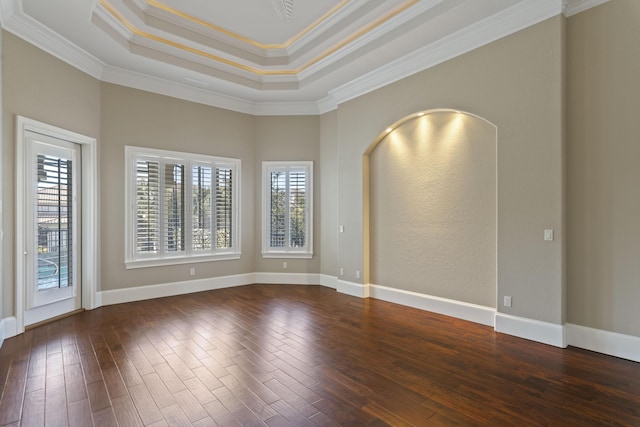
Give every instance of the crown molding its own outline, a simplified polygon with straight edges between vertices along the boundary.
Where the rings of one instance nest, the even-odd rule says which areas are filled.
[[[105,64],[97,58],[40,23],[23,12],[22,0],[0,0],[0,10],[2,14],[0,21],[4,29],[57,58],[73,66],[99,80]]]
[[[527,0],[518,3],[505,10],[454,33],[354,80],[331,91],[330,95],[340,104],[432,67],[466,53],[562,13],[562,3],[558,0]]]
[[[564,0],[564,16],[569,17],[582,12],[589,9],[600,5],[608,2],[610,0]]]
[[[340,104],[439,64],[561,13],[570,16],[609,1],[605,0],[524,0],[507,9],[362,76],[333,90],[325,98],[303,102],[255,102],[249,99],[230,96],[205,88],[200,88],[169,80],[108,65],[24,13],[21,0],[0,0],[0,23],[4,29],[61,60],[99,80],[238,112],[255,115],[318,115],[337,109]],[[379,38],[388,28],[384,25],[366,37]],[[422,11],[437,5],[440,0],[429,0],[420,6]],[[411,15],[402,13],[392,19],[405,20]],[[367,43],[364,39],[357,43]],[[411,9],[412,15],[417,9]],[[308,70],[311,74],[316,70]]]
[[[319,115],[320,111],[316,102],[254,102],[240,98],[226,95],[222,93],[169,80],[112,66],[105,66],[101,77],[102,81],[184,100],[210,106],[246,114],[258,116],[283,115]]]

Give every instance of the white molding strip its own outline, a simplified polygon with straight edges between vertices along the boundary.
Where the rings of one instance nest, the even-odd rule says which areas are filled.
[[[321,274],[295,273],[275,273],[259,272],[254,274],[254,283],[259,284],[283,284],[306,285],[321,285]]]
[[[613,356],[638,362],[640,362],[640,337],[637,337],[573,324],[565,324],[568,345]]]
[[[255,273],[218,277],[154,285],[139,286],[114,290],[102,291],[101,298],[103,305],[110,305],[151,299],[205,291],[245,285],[251,284],[255,283]]]
[[[0,0],[2,4],[0,9],[3,15],[1,21],[4,29],[22,39],[95,78],[99,80],[105,63],[60,35],[23,12],[21,0]]]
[[[337,280],[336,289],[337,292],[361,298],[369,298],[370,294],[369,284],[362,284],[341,280]]]
[[[370,297],[410,307],[428,311],[461,319],[493,327],[496,311],[494,308],[428,295],[419,293],[376,285],[370,285]]]
[[[542,343],[558,347],[565,348],[567,345],[565,333],[565,329],[563,325],[540,321],[538,320],[514,316],[502,313],[496,313],[495,320],[495,331]]]
[[[4,340],[13,337],[17,335],[17,321],[16,317],[8,317],[0,320],[0,348]]]
[[[589,9],[600,5],[608,2],[610,0],[566,0],[564,11],[565,16],[569,17],[582,12]]]
[[[330,95],[340,104],[400,80],[466,53],[562,13],[562,3],[558,0],[529,0],[520,2],[505,10],[467,27],[405,56],[376,69],[348,83],[330,91]]]
[[[335,290],[337,290],[338,284],[338,280],[336,276],[333,276],[322,274],[320,276],[320,285],[326,287],[331,288]]]

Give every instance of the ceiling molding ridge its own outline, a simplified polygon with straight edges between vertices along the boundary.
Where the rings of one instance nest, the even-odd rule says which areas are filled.
[[[317,72],[364,47],[410,20],[443,2],[443,0],[427,0],[405,10],[353,41],[343,48],[325,57],[299,73],[299,78],[301,82]]]
[[[564,0],[564,13],[566,17],[569,17],[592,8],[608,2],[610,0]]]
[[[473,50],[562,13],[562,4],[560,0],[524,0],[483,20],[456,32],[423,48],[376,69],[333,90],[329,94],[334,98],[338,105],[345,102],[420,72]]]
[[[8,1],[20,6],[17,8],[13,7],[13,14],[5,22],[3,16],[3,28],[9,32],[68,64],[84,72],[99,80],[106,64],[94,56],[23,12],[21,0],[2,0],[4,3]]]
[[[370,0],[356,0],[350,2],[328,18],[315,27],[298,38],[289,46],[285,50],[288,56],[294,55],[296,53],[300,50],[305,48],[308,44],[316,39],[320,35],[326,31],[332,29],[334,25],[341,21],[362,7],[365,4]]]
[[[18,13],[22,12],[22,0],[0,0],[0,25],[4,28],[11,19]]]
[[[312,102],[254,102],[220,93],[209,89],[203,89],[165,79],[112,66],[108,66],[104,69],[102,81],[144,91],[171,97],[236,112],[258,116],[291,115],[319,115],[318,103]]]
[[[110,83],[158,94],[229,110],[249,114],[254,114],[256,103],[210,90],[206,90],[143,73],[136,72],[113,66],[106,66],[103,72],[102,79],[103,82]]]
[[[133,37],[133,33],[124,23],[119,20],[108,10],[98,1],[97,1],[93,9],[92,8],[91,19],[92,21],[97,20],[101,21],[105,25],[107,25],[109,29],[113,30],[125,39],[130,41]]]

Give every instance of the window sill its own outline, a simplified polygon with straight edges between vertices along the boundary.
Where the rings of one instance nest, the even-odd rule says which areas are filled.
[[[305,252],[263,252],[262,257],[266,259],[273,258],[280,258],[301,259],[310,259],[313,257],[313,253]]]
[[[227,253],[229,254],[209,255],[194,255],[185,257],[167,258],[160,258],[140,260],[130,261],[125,261],[125,269],[132,269],[165,266],[196,263],[215,261],[235,260],[240,259],[240,253]]]

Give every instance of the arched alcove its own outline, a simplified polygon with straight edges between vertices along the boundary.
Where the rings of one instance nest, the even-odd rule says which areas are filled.
[[[388,128],[369,147],[364,157],[365,280],[372,284],[489,307],[496,307],[497,211],[496,170],[497,128],[489,122],[472,114],[451,110],[430,110],[405,117]]]

